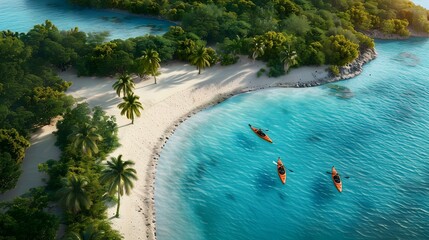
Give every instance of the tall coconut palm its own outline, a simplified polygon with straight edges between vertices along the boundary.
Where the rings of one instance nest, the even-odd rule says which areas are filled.
[[[287,50],[286,48],[280,53],[281,59],[281,61],[284,65],[284,71],[287,73],[290,67],[295,65],[298,63],[297,59],[298,55],[297,55],[296,51],[291,51],[290,49],[290,45],[289,45]]]
[[[94,240],[103,239],[103,235],[106,233],[102,230],[99,230],[91,224],[90,225],[86,225],[85,229],[82,231],[78,233],[76,232],[70,232],[67,237],[66,239],[69,240]]]
[[[119,98],[122,91],[124,97],[129,94],[132,93],[135,87],[134,81],[131,78],[128,74],[122,74],[118,79],[112,86],[113,88],[116,92]]]
[[[62,188],[58,190],[57,194],[60,198],[60,202],[62,202],[66,209],[74,213],[76,213],[84,209],[88,209],[92,204],[92,202],[88,196],[87,193],[86,187],[89,183],[84,178],[73,175],[70,179],[66,180],[65,181]]]
[[[158,75],[158,69],[160,68],[160,64],[161,60],[159,57],[159,56],[158,52],[152,49],[147,50],[149,51],[143,51],[143,54],[141,58],[142,62],[145,67],[147,73],[148,73],[154,77],[155,84],[157,83],[156,80],[156,75]]]
[[[230,52],[234,55],[239,54],[241,50],[243,45],[243,43],[240,37],[237,34],[236,38],[231,40],[229,45],[228,48]]]
[[[72,146],[78,151],[80,151],[85,154],[89,156],[92,156],[92,154],[96,154],[99,150],[97,144],[98,142],[103,140],[103,138],[97,132],[97,128],[93,126],[88,123],[85,123],[85,124],[76,129],[69,137],[71,140]]]
[[[210,62],[211,58],[208,52],[206,47],[200,46],[190,57],[191,64],[195,65],[199,71],[198,74],[202,73],[201,72],[201,69],[203,69],[206,67],[210,66]]]
[[[124,101],[122,103],[118,104],[118,108],[121,109],[121,115],[126,115],[127,118],[132,120],[133,125],[134,121],[135,116],[140,117],[141,113],[142,112],[139,111],[144,109],[141,103],[138,99],[139,99],[139,96],[135,95],[132,92],[131,94],[124,97],[123,98]]]
[[[255,42],[253,47],[252,49],[253,53],[252,51],[252,58],[254,62],[258,56],[259,57],[263,55],[264,55],[264,53],[265,45],[263,43]]]
[[[117,157],[119,158],[111,157],[111,161],[107,161],[107,168],[102,171],[101,182],[107,184],[108,188],[108,193],[111,194],[117,193],[118,201],[116,215],[114,216],[119,217],[120,202],[120,198],[125,192],[128,196],[133,186],[133,181],[137,180],[136,171],[132,166],[134,165],[134,162],[130,160],[122,161],[122,154]]]

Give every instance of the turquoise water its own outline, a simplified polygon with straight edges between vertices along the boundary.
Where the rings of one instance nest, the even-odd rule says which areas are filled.
[[[123,39],[150,34],[164,34],[172,24],[171,22],[148,18],[144,18],[139,16],[125,13],[106,10],[100,10],[76,7],[67,3],[67,0],[0,0],[0,30],[10,30],[14,32],[28,32],[34,25],[43,23],[48,19],[52,21],[60,30],[68,30],[77,26],[81,30],[87,32],[99,32],[108,31],[110,34],[109,39]]]
[[[220,239],[225,240],[268,239],[429,239],[429,44],[429,40],[416,38],[408,41],[377,41],[378,58],[365,66],[364,72],[354,79],[337,83],[353,92],[343,95],[326,86],[302,89],[271,89],[238,95],[220,104],[199,113],[180,125],[161,153],[156,178],[155,200],[157,224],[157,239],[162,240],[178,239],[197,240]],[[273,163],[280,156],[287,167],[295,172],[289,172],[286,185],[281,184]],[[334,165],[343,177],[343,193],[337,192],[327,171]],[[274,143],[270,144],[257,137],[248,127],[248,123],[267,129]]]

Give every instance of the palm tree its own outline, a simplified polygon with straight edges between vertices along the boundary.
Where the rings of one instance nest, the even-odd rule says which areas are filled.
[[[264,55],[264,53],[265,45],[262,43],[255,42],[255,43],[252,49],[253,53],[252,54],[252,58],[254,62],[258,56],[259,57],[263,55]]]
[[[241,38],[237,35],[235,39],[233,39],[230,41],[230,45],[228,47],[230,52],[234,55],[238,54],[241,51],[243,43],[242,42]]]
[[[76,150],[80,150],[83,153],[91,157],[93,153],[96,154],[99,150],[97,144],[98,141],[102,141],[103,140],[102,136],[97,133],[97,128],[93,126],[88,123],[85,123],[85,124],[72,133],[69,137],[71,140],[72,145]]]
[[[134,82],[128,74],[122,74],[118,79],[112,86],[114,90],[115,90],[118,96],[120,97],[121,92],[123,92],[123,96],[125,96],[129,94],[134,90],[135,86]]]
[[[126,96],[127,97],[123,97],[124,102],[118,104],[118,108],[121,109],[121,115],[125,115],[126,113],[127,118],[132,120],[133,125],[135,116],[140,117],[141,113],[142,112],[139,111],[144,109],[141,103],[138,99],[139,99],[139,96],[135,95],[132,92],[131,94]]]
[[[99,230],[91,224],[89,226],[87,225],[84,230],[78,233],[74,232],[70,232],[68,235],[67,240],[93,240],[102,239],[102,238],[105,233],[103,230]]]
[[[111,161],[107,161],[107,168],[102,171],[101,182],[108,184],[108,193],[113,194],[117,192],[118,196],[118,203],[115,217],[119,217],[120,198],[125,192],[128,196],[130,193],[130,191],[133,187],[133,180],[137,180],[136,171],[132,166],[134,165],[134,162],[130,160],[122,161],[122,155],[119,155],[118,158],[111,157]]]
[[[86,191],[86,187],[88,183],[84,178],[73,175],[70,179],[66,180],[62,188],[58,190],[57,194],[60,196],[60,200],[69,211],[76,213],[84,209],[88,209],[92,204],[92,202],[88,196]]]
[[[290,50],[290,46],[289,44],[288,49],[282,49],[284,50],[280,53],[281,57],[281,61],[284,65],[284,71],[287,72],[288,72],[289,68],[292,66],[296,65],[298,62],[296,59],[298,56],[296,52],[297,51],[292,51]]]
[[[158,69],[160,68],[160,64],[161,60],[159,57],[159,56],[158,52],[152,49],[147,50],[149,51],[143,51],[143,54],[141,58],[140,58],[142,61],[142,65],[143,63],[147,72],[148,73],[154,77],[155,83],[156,85],[156,76],[158,73]]]
[[[202,73],[201,72],[201,69],[203,69],[206,67],[210,66],[210,60],[211,58],[207,51],[207,48],[201,46],[190,56],[191,64],[195,65],[199,71],[198,74]]]

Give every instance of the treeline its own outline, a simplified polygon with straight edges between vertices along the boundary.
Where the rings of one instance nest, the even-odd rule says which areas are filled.
[[[376,29],[385,33],[409,35],[408,26],[418,31],[429,32],[428,11],[405,0],[376,0],[362,1],[330,0],[326,1],[314,0],[280,0],[264,1],[260,0],[190,1],[160,1],[144,0],[124,1],[116,0],[98,1],[72,0],[73,3],[89,6],[123,8],[132,12],[159,15],[175,20],[180,20],[182,25],[173,27],[163,36],[144,36],[123,40],[105,41],[105,33],[93,34],[81,32],[77,28],[66,31],[60,31],[49,21],[36,26],[27,33],[15,33],[4,30],[0,35],[0,130],[1,146],[13,145],[24,150],[29,145],[19,138],[28,138],[30,132],[37,127],[48,123],[52,117],[59,115],[74,102],[63,93],[70,86],[54,73],[53,68],[63,70],[71,66],[75,67],[79,75],[112,76],[118,74],[152,75],[156,78],[158,73],[147,67],[145,53],[151,52],[157,55],[161,63],[174,59],[190,62],[198,67],[199,71],[219,62],[223,65],[234,64],[238,59],[238,53],[268,62],[268,76],[279,76],[288,71],[290,67],[305,65],[319,65],[324,64],[339,66],[353,61],[363,50],[374,47],[373,40],[361,33]],[[0,183],[0,193],[14,186],[19,175],[19,163],[23,159],[5,148],[0,155],[0,172],[5,178]]]
[[[162,15],[170,19],[181,21],[181,25],[173,27],[163,36],[144,36],[123,40],[113,40],[106,43],[104,34],[88,34],[75,29],[60,31],[49,21],[36,26],[27,33],[15,33],[3,30],[0,35],[0,130],[0,141],[2,148],[0,155],[0,175],[5,176],[0,183],[0,193],[14,186],[19,175],[19,166],[23,156],[17,153],[24,152],[28,145],[21,137],[28,138],[31,131],[39,126],[49,123],[50,119],[63,113],[74,101],[63,93],[70,85],[58,77],[52,69],[64,70],[74,65],[80,75],[91,75],[106,76],[120,74],[152,75],[156,78],[157,72],[148,68],[145,53],[153,53],[158,56],[161,63],[174,59],[190,62],[198,67],[199,71],[218,62],[224,65],[236,63],[239,53],[253,58],[267,61],[270,69],[267,73],[270,77],[282,75],[294,66],[327,64],[332,65],[343,65],[355,59],[362,50],[374,47],[374,41],[360,32],[376,29],[386,33],[409,35],[408,26],[416,30],[425,32],[429,32],[428,11],[405,0],[383,0],[361,1],[331,0],[327,1],[313,0],[281,0],[263,1],[259,0],[203,1],[118,1],[83,1],[71,1],[77,4],[100,7],[114,7],[127,9],[133,12]],[[207,47],[207,43],[216,48]]]
[[[121,186],[127,186],[127,191],[131,181],[118,180],[118,168],[136,173],[133,169],[122,167],[124,165],[132,166],[132,162],[114,158],[108,165],[102,163],[106,156],[119,146],[117,134],[118,128],[114,117],[106,116],[105,112],[99,107],[91,109],[86,104],[79,104],[73,109],[69,108],[57,125],[57,145],[63,151],[59,161],[49,160],[43,164],[39,165],[39,170],[48,173],[49,179],[45,188],[31,189],[29,193],[10,202],[0,203],[0,239],[56,239],[60,222],[67,226],[66,232],[62,239],[122,239],[121,235],[110,226],[106,212],[108,203],[118,201],[123,192]],[[57,202],[64,210],[61,219],[47,212],[51,201]],[[112,183],[111,176],[115,177],[116,182]],[[119,193],[117,198],[113,195]]]
[[[42,188],[32,189],[23,196],[15,198],[12,202],[0,202],[0,240],[24,240],[28,239],[39,240],[48,240],[55,239],[59,224],[58,218],[52,214],[47,213],[45,209],[49,208],[49,198],[46,192]]]
[[[428,17],[428,12],[423,8],[414,4],[408,0],[270,0],[266,1],[262,0],[218,0],[212,1],[176,0],[171,1],[159,0],[107,0],[103,1],[85,0],[69,0],[72,4],[101,8],[118,8],[127,10],[134,13],[153,15],[161,15],[168,19],[178,21],[185,21],[190,18],[191,12],[197,10],[205,5],[215,5],[223,11],[215,13],[226,20],[224,15],[235,15],[238,20],[250,25],[252,32],[256,31],[260,33],[268,31],[284,31],[283,27],[284,20],[289,18],[293,15],[300,16],[304,16],[310,20],[314,19],[314,14],[319,15],[323,9],[333,13],[343,20],[350,22],[358,29],[379,29],[384,31],[385,33],[398,31],[400,27],[395,29],[392,24],[395,20],[406,21],[415,31],[429,32]],[[274,23],[271,27],[267,26],[264,30],[257,27],[265,24],[262,23]],[[206,25],[206,22],[198,22],[198,24]],[[268,13],[264,16],[260,14]]]
[[[102,162],[106,157],[110,153],[119,146],[117,134],[118,129],[115,117],[107,116],[100,106],[90,109],[87,103],[77,105],[74,109],[68,109],[64,115],[64,119],[59,121],[57,125],[58,131],[55,133],[57,137],[57,144],[62,151],[59,161],[50,160],[39,166],[40,170],[47,172],[50,176],[46,189],[52,199],[60,203],[64,210],[64,216],[63,223],[67,226],[66,239],[84,239],[85,234],[88,236],[92,235],[96,239],[121,239],[120,234],[111,228],[106,212],[108,203],[116,200],[108,193],[110,189],[108,183],[100,180],[106,167]]]
[[[32,30],[25,34],[13,33],[9,31],[0,32],[0,173],[1,177],[0,184],[0,193],[14,187],[20,174],[20,165],[24,157],[25,151],[30,145],[28,139],[33,129],[50,123],[51,119],[61,114],[74,103],[73,98],[64,94],[70,84],[59,78],[52,68],[52,64],[62,67],[77,58],[77,54],[72,50],[73,46],[69,46],[75,36],[71,33],[61,33],[48,21],[47,24],[35,26]]]
[[[169,20],[180,21],[180,28],[187,33],[187,37],[180,39],[172,39],[167,36],[158,38],[174,40],[170,49],[171,56],[176,59],[186,60],[181,53],[190,55],[195,52],[194,41],[198,39],[204,41],[212,46],[216,44],[216,56],[212,56],[213,63],[220,60],[222,64],[231,64],[238,60],[236,54],[245,54],[268,62],[270,69],[268,76],[278,76],[285,73],[292,66],[321,64],[338,65],[343,65],[355,59],[361,51],[374,46],[374,41],[361,33],[375,30],[390,34],[409,35],[409,29],[429,33],[428,11],[407,0],[329,0],[325,1],[317,0],[277,0],[265,1],[259,0],[183,1],[137,0],[131,1],[111,0],[103,1],[81,0],[70,0],[73,4],[104,8],[116,8],[125,9],[131,12],[161,16]],[[133,52],[133,56],[138,57],[139,49],[129,49],[129,53]],[[116,49],[123,49],[123,43],[117,43]],[[163,62],[170,58],[162,58]],[[124,44],[129,47],[134,44]]]

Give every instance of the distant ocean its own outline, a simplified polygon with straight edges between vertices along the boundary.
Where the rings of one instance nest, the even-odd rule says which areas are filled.
[[[429,9],[429,0],[413,0],[411,1],[418,5],[420,5],[426,8],[427,9]]]
[[[305,239],[429,239],[429,39],[415,38],[405,41],[376,41],[378,57],[364,67],[364,72],[358,77],[331,85],[301,89],[287,89],[277,88],[238,95],[220,104],[199,113],[180,125],[163,150],[157,167],[155,201],[157,225],[157,240],[182,239],[190,240]],[[286,185],[281,184],[274,163],[279,155],[289,170]],[[343,178],[343,193],[338,193],[328,173],[334,165]],[[265,129],[275,143],[269,144],[258,137],[248,128],[248,123]]]
[[[1,0],[0,3],[1,8],[0,13],[0,31],[5,30],[10,30],[14,32],[28,32],[34,25],[44,23],[47,19],[52,21],[60,30],[68,30],[77,27],[82,31],[89,32],[101,32],[105,31],[110,33],[109,39],[123,39],[150,34],[155,34],[157,35],[165,33],[173,23],[152,18],[145,18],[135,15],[122,12],[75,7],[67,3],[67,0],[40,0],[36,1],[28,0]]]

